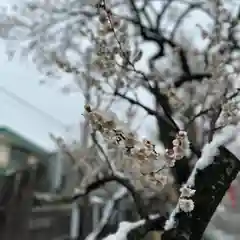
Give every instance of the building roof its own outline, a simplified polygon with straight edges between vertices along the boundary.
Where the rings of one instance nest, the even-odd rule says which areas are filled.
[[[8,141],[12,144],[25,148],[30,151],[40,156],[45,156],[50,154],[50,152],[34,143],[25,137],[14,131],[10,128],[5,126],[0,126],[0,135],[3,135],[6,139]]]

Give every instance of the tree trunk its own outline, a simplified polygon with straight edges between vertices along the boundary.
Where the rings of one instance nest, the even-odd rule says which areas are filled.
[[[216,209],[225,194],[231,183],[236,177],[240,169],[240,161],[230,152],[224,147],[220,147],[220,155],[215,158],[213,163],[204,169],[197,172],[195,179],[195,188],[196,192],[193,197],[193,200],[195,204],[194,210],[190,213],[178,212],[175,216],[175,226],[171,229],[163,233],[162,240],[201,240],[204,232]]]

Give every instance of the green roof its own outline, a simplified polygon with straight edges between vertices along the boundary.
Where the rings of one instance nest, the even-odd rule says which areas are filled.
[[[23,148],[27,150],[40,159],[45,160],[43,159],[47,159],[50,154],[50,152],[35,144],[31,141],[26,138],[13,130],[7,127],[0,127],[0,133],[4,138],[3,142],[5,140],[8,144],[17,146]],[[5,168],[0,168],[0,176],[8,176],[12,175],[12,174],[17,171],[22,169],[21,168],[19,169],[14,163],[10,161],[10,164]]]
[[[37,145],[23,136],[18,133],[7,127],[0,127],[0,135],[3,135],[7,140],[10,144],[25,148],[31,152],[36,154],[36,155],[44,157],[45,156],[49,155],[50,152]]]

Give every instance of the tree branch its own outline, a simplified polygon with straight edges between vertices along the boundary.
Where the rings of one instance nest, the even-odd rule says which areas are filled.
[[[198,170],[195,177],[195,188],[196,192],[193,197],[193,200],[195,204],[195,207],[193,211],[188,213],[177,211],[174,217],[175,225],[163,233],[162,240],[200,240],[211,218],[220,202],[225,194],[231,183],[236,177],[240,169],[240,163],[239,159],[223,146],[219,146],[220,154],[214,158],[213,163],[202,170]]]
[[[148,219],[148,214],[145,209],[145,205],[140,194],[137,192],[135,188],[130,181],[130,180],[122,176],[117,176],[115,172],[115,175],[108,175],[98,179],[87,186],[84,190],[69,197],[57,196],[51,196],[47,194],[47,196],[41,196],[41,194],[35,196],[36,199],[45,202],[54,204],[59,202],[64,203],[71,203],[80,199],[81,198],[102,187],[106,184],[110,182],[116,182],[126,188],[132,197],[133,200],[136,206],[137,211],[139,215],[142,219]]]

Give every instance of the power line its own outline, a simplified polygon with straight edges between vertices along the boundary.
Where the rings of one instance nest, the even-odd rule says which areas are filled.
[[[41,115],[46,116],[44,117],[51,121],[57,123],[59,125],[60,125],[65,128],[68,127],[62,121],[56,118],[50,114],[38,108],[30,103],[24,99],[20,97],[14,93],[8,90],[2,86],[0,86],[0,91],[4,93],[8,96],[13,99],[20,104],[25,106],[33,110]]]

